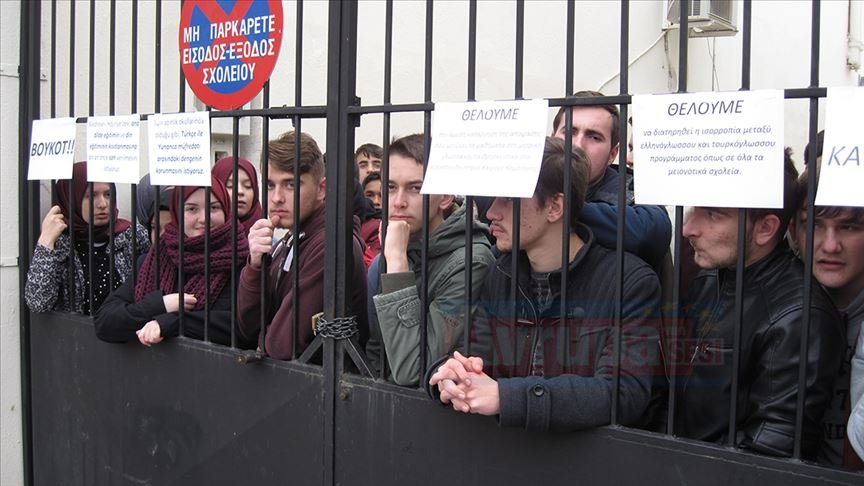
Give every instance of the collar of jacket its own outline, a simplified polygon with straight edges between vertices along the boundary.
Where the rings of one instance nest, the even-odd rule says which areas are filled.
[[[449,255],[454,251],[464,251],[465,245],[465,220],[468,216],[464,204],[455,210],[429,235],[428,260],[444,255]],[[422,238],[417,241],[411,241],[408,245],[406,252],[408,257],[409,263],[414,271],[419,272],[422,264],[422,247],[423,243]],[[482,244],[491,248],[488,236],[488,226],[474,218],[471,214],[473,233],[471,239],[473,245]]]
[[[576,274],[581,263],[583,263],[590,249],[595,243],[595,239],[593,233],[590,228],[582,223],[577,223],[575,232],[583,242],[583,245],[574,257],[570,262],[568,268],[568,276],[572,278]],[[520,287],[524,289],[529,285],[531,268],[530,267],[530,262],[525,251],[520,250],[518,258],[518,282]],[[498,271],[502,272],[506,277],[512,279],[512,251],[498,260],[497,267]],[[561,268],[550,272],[550,284],[557,285],[560,289],[561,277]]]
[[[618,205],[618,193],[620,185],[620,179],[617,165],[613,165],[606,167],[603,177],[595,184],[588,188],[585,200],[589,202],[604,202],[614,205]],[[635,198],[633,188],[632,170],[628,168],[626,180],[627,193],[626,194],[626,202],[628,206],[635,204]]]
[[[744,270],[743,282],[745,288],[758,283],[764,279],[768,278],[776,268],[779,262],[786,259],[791,252],[790,248],[784,238],[768,255],[747,266]],[[718,292],[722,290],[727,293],[735,293],[735,283],[736,269],[733,267],[716,270],[718,282]],[[727,282],[732,283],[727,288]]]

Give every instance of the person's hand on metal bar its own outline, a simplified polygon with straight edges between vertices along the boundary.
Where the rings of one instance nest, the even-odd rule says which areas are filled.
[[[59,205],[54,205],[48,212],[43,220],[41,233],[37,243],[48,249],[53,249],[56,241],[59,237],[66,230],[68,226]]]
[[[168,312],[179,312],[180,304],[180,293],[173,293],[163,296],[163,302],[167,313]],[[197,302],[197,298],[192,294],[183,293],[183,305],[185,310],[189,311],[193,310]]]
[[[248,238],[250,257],[250,263],[253,268],[260,269],[262,265],[263,255],[269,255],[272,248],[274,228],[276,228],[281,218],[279,215],[274,215],[267,219],[260,219],[254,223],[249,232]]]

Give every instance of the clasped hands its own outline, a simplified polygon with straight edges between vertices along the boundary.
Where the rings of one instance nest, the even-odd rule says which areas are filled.
[[[441,402],[452,406],[454,410],[466,413],[472,413],[484,415],[497,415],[500,410],[500,403],[498,383],[493,379],[483,372],[483,360],[479,357],[465,357],[457,351],[452,358],[448,359],[430,378],[430,385],[438,387]]]

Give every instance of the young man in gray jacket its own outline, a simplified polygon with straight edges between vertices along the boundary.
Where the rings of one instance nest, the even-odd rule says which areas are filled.
[[[497,247],[503,252],[480,292],[481,312],[473,325],[470,358],[458,353],[433,365],[434,372],[428,379],[430,395],[460,412],[497,416],[500,425],[535,431],[570,431],[610,424],[614,392],[618,394],[618,419],[624,425],[640,424],[651,394],[652,376],[659,352],[657,326],[662,295],[657,276],[646,263],[630,254],[624,253],[621,304],[620,340],[616,338],[616,253],[598,245],[591,229],[579,220],[588,184],[588,163],[585,153],[574,145],[571,155],[570,201],[564,201],[564,141],[547,138],[539,177],[533,197],[516,200],[520,205],[519,254],[514,251],[513,199],[497,198],[487,212]],[[569,237],[568,265],[562,271],[563,235]],[[570,220],[565,219],[565,205],[570,205]],[[616,390],[616,373],[621,377]],[[566,287],[561,283],[566,273]]]
[[[381,369],[385,357],[394,383],[407,386],[416,385],[427,369],[421,369],[421,355],[422,315],[426,313],[427,363],[431,363],[461,347],[464,342],[464,328],[467,313],[472,317],[477,305],[466,306],[466,240],[472,243],[472,292],[476,296],[490,266],[494,263],[486,226],[474,220],[472,235],[465,237],[466,218],[473,218],[473,212],[456,206],[452,195],[430,195],[428,218],[423,219],[423,198],[420,193],[423,182],[424,140],[420,133],[395,140],[389,148],[388,203],[389,210],[385,244],[382,252],[371,265],[369,271],[370,293],[374,292],[374,306],[370,306],[371,334],[366,350],[374,367]],[[422,240],[424,226],[428,227],[427,276],[427,301],[423,302],[420,291],[423,287]],[[382,272],[378,283],[382,254],[386,264],[386,270]]]

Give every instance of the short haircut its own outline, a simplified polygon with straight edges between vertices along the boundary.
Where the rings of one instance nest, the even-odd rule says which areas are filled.
[[[564,193],[564,183],[565,145],[564,141],[556,138],[546,137],[541,167],[534,194],[541,206],[545,205],[549,199]],[[586,154],[578,147],[572,146],[570,161],[570,199],[569,203],[571,210],[569,225],[571,229],[575,228],[579,220],[587,191],[589,175],[589,166]]]
[[[864,224],[864,207],[838,206],[815,206],[814,213],[816,217],[825,218],[834,218],[839,216],[846,211],[850,212],[854,221],[860,224]],[[808,199],[807,195],[809,176],[809,169],[805,169],[797,180],[796,188],[799,211],[807,208],[808,204]]]
[[[355,162],[360,155],[364,155],[369,158],[381,160],[383,157],[383,151],[382,147],[372,143],[367,143],[359,146],[356,150],[354,156]]]
[[[619,110],[616,104],[602,104],[600,105],[593,105],[601,108],[609,112],[612,118],[611,147],[615,147],[619,142]],[[561,124],[567,122],[563,118],[566,111],[566,107],[561,107],[555,117],[553,123],[553,132],[556,132]],[[599,97],[606,96],[602,93],[597,91],[583,90],[575,93],[571,96],[578,98]],[[580,105],[579,107],[573,107],[573,109],[583,108],[588,107]]]
[[[423,165],[425,161],[424,134],[413,134],[396,139],[391,142],[389,149],[389,155],[396,155],[413,159],[420,164]]]
[[[783,208],[758,208],[748,209],[747,216],[749,222],[754,222],[759,219],[772,214],[777,216],[780,221],[780,225],[775,239],[779,242],[783,237],[788,223],[799,207],[797,186],[798,172],[791,157],[792,153],[791,149],[787,147],[784,151],[783,197]]]
[[[324,176],[324,158],[316,141],[308,133],[300,132],[299,137],[299,174],[311,174],[316,181],[320,181]],[[269,164],[278,170],[289,172],[294,172],[295,154],[295,131],[290,131],[283,134],[276,139],[269,142],[268,147],[268,158]]]
[[[362,182],[362,186],[364,190],[369,183],[375,181],[381,181],[381,177],[380,173],[376,172],[369,172]]]
[[[817,132],[814,160],[818,157],[822,156],[823,149],[824,143],[824,130]],[[808,164],[810,159],[810,154],[812,150],[811,143],[808,142],[804,150],[804,165]]]

